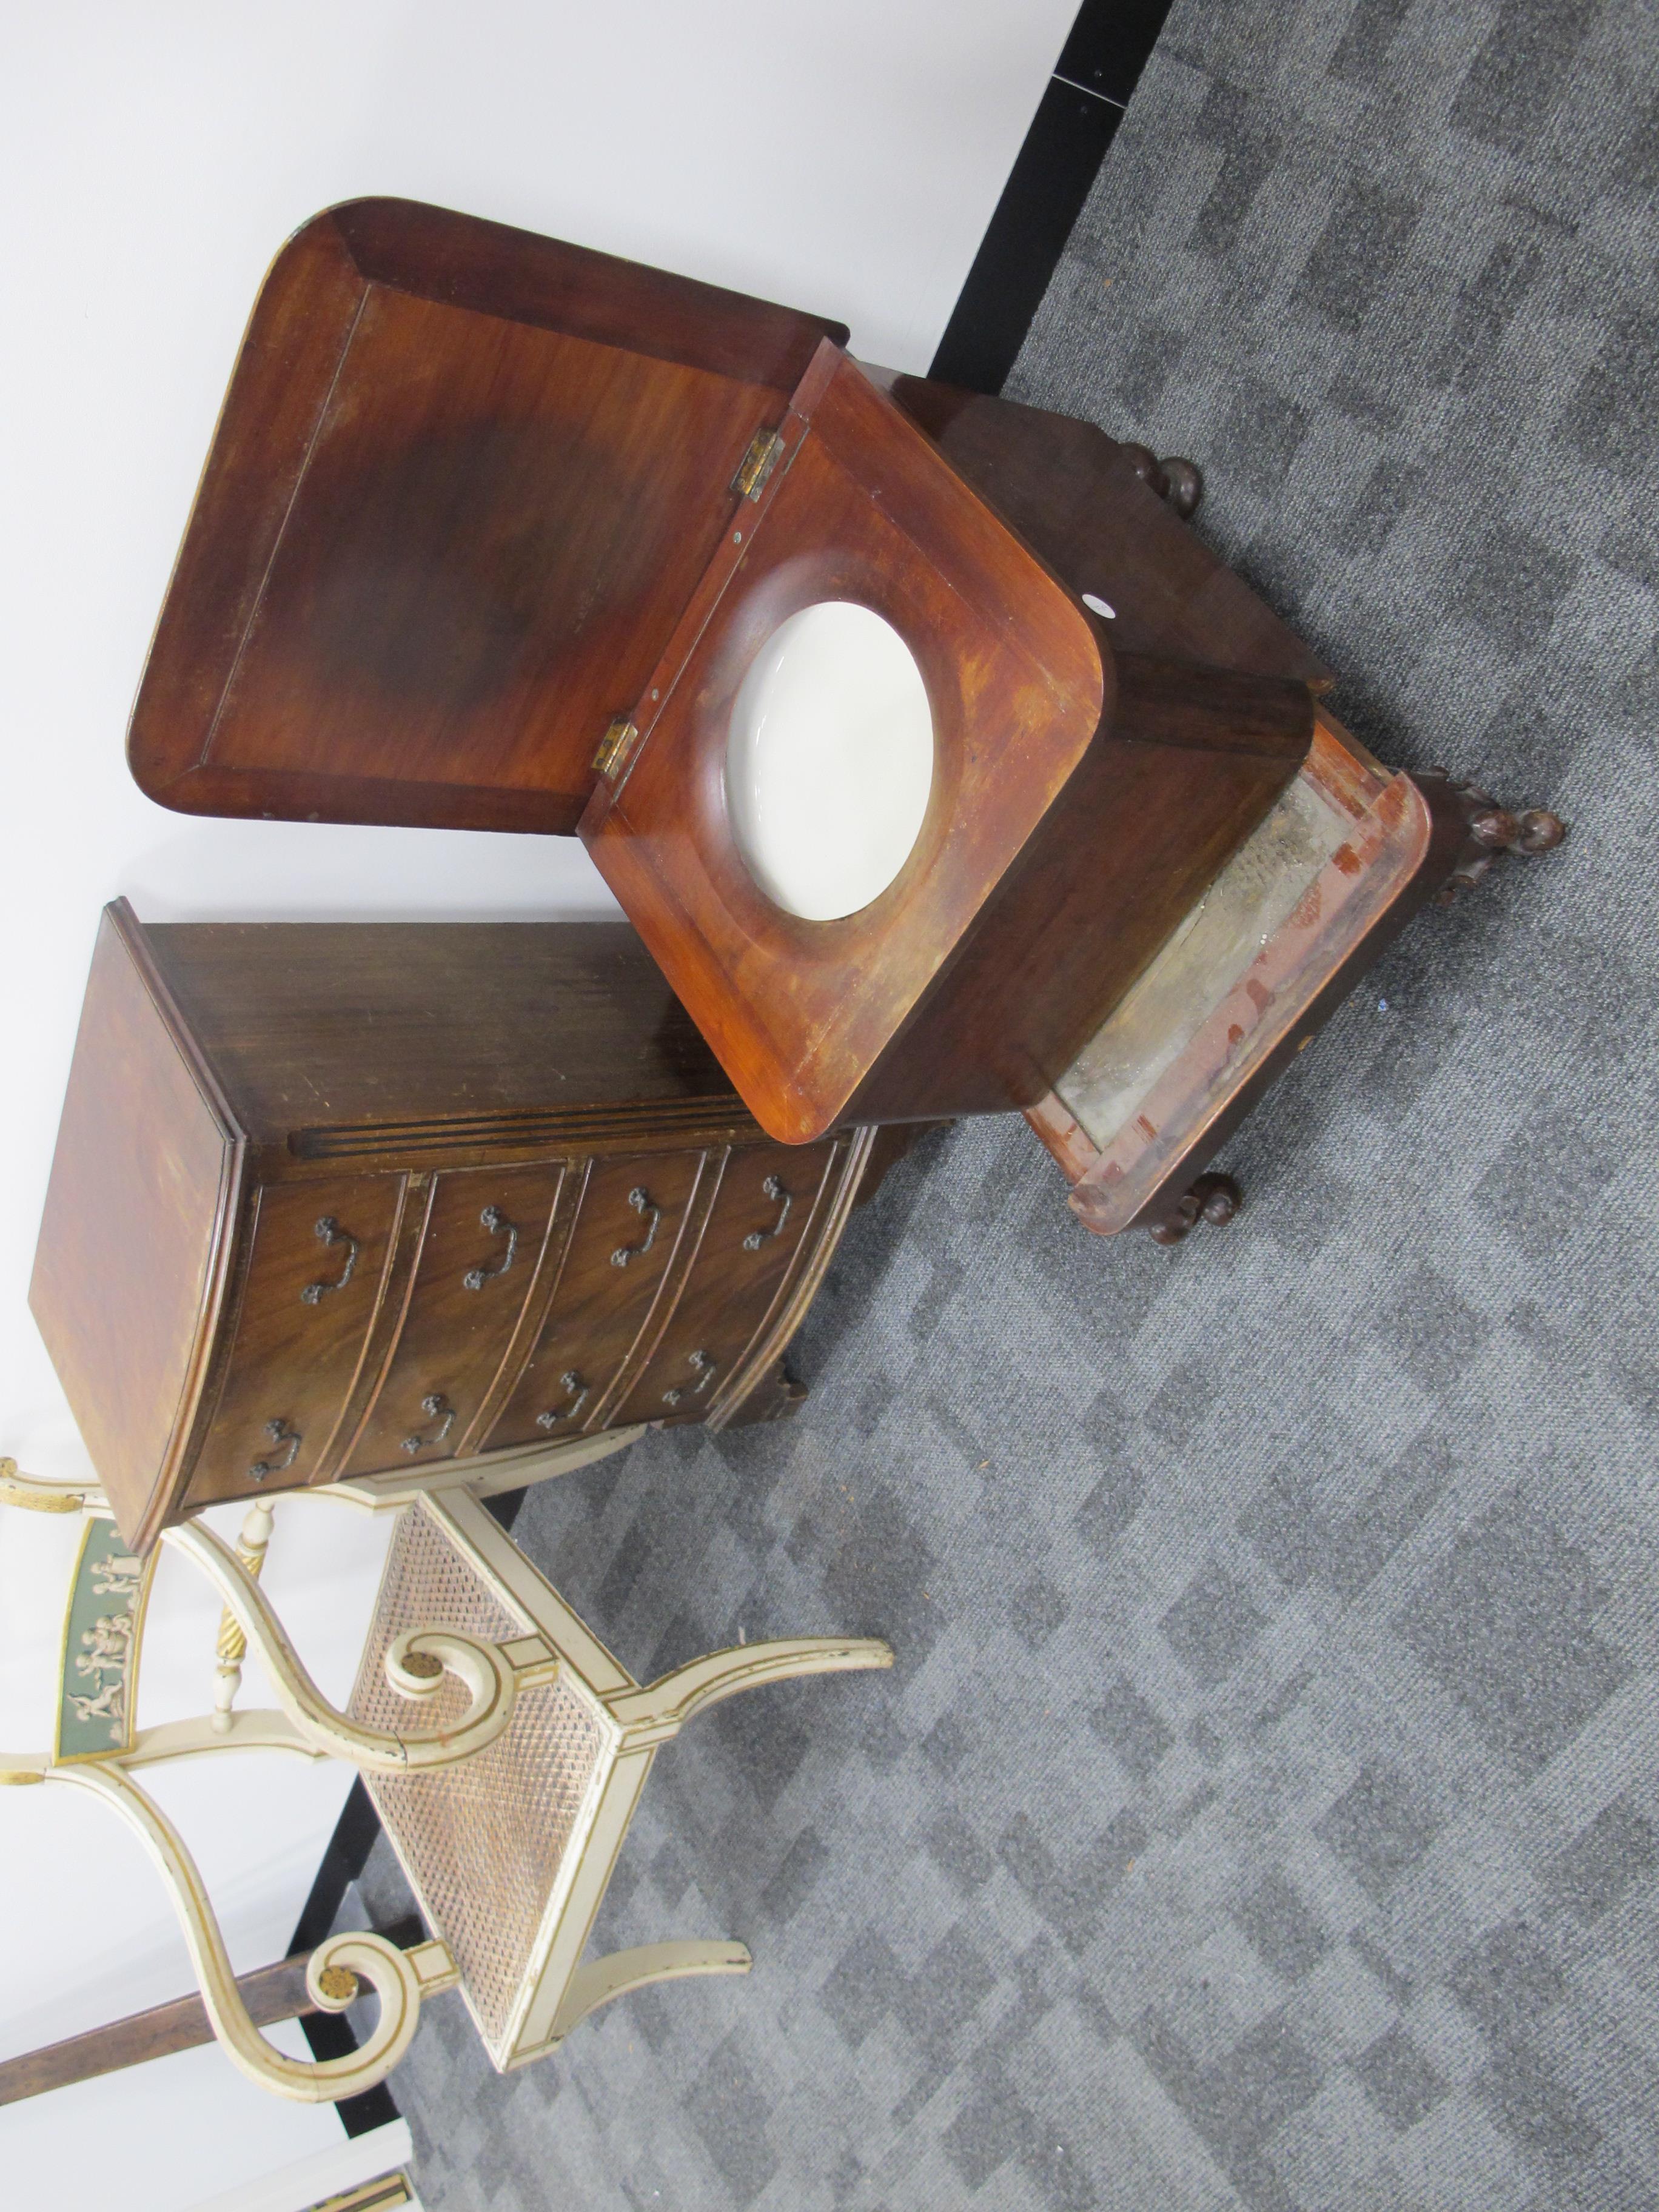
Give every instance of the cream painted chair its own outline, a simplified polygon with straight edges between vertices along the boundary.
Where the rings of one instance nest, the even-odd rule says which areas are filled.
[[[630,1440],[633,1432],[530,1454],[513,1468],[473,1465],[295,1495],[398,1516],[355,1690],[343,1713],[321,1698],[259,1588],[270,1510],[256,1504],[234,1550],[199,1522],[162,1534],[213,1583],[224,1601],[215,1711],[199,1719],[140,1730],[134,1726],[139,1653],[155,1557],[131,1558],[98,1492],[35,1481],[0,1460],[0,1503],[86,1516],[65,1626],[56,1743],[51,1754],[0,1757],[0,1783],[73,1784],[98,1795],[145,1843],[178,1911],[214,2033],[242,2071],[276,2094],[310,2102],[353,2096],[383,2079],[409,2048],[423,1997],[459,1985],[495,2066],[505,2071],[548,2052],[597,2006],[646,1984],[693,1974],[745,1972],[750,1954],[738,1942],[671,1941],[581,1963],[590,1930],[657,1750],[696,1711],[736,1692],[801,1674],[891,1665],[890,1649],[873,1638],[800,1638],[745,1644],[695,1661],[646,1686],[636,1682],[523,1555],[482,1504],[483,1492],[565,1472]],[[319,2010],[343,2011],[368,1984],[380,1999],[380,2020],[366,2044],[349,2057],[310,2063],[287,2057],[261,2035],[244,2003],[198,1871],[178,1833],[134,1777],[148,1764],[244,1747],[346,1759],[362,1772],[434,1936],[406,1952],[371,1934],[338,1934],[319,1946],[307,1970],[307,1990]],[[234,1711],[241,1657],[250,1643],[265,1668],[282,1710]]]

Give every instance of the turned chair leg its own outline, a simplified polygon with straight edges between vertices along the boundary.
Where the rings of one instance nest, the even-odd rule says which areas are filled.
[[[1149,1226],[1152,1240],[1166,1247],[1182,1242],[1201,1219],[1218,1227],[1230,1224],[1242,1206],[1242,1194],[1236,1180],[1224,1174],[1213,1173],[1200,1176],[1177,1202],[1171,1214]]]

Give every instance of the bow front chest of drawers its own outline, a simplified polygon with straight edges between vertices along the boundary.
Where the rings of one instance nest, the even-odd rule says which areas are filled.
[[[627,925],[143,925],[120,901],[106,910],[95,951],[37,1253],[30,1302],[125,1538],[142,1551],[161,1528],[212,1502],[555,1441],[625,1423],[756,1420],[791,1409],[779,1355],[810,1301],[872,1163],[875,1132],[849,1128],[809,1146],[781,1147],[763,1136]]]

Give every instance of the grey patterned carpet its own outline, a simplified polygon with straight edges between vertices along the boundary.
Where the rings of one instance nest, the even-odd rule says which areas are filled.
[[[929,1140],[858,1219],[795,1357],[814,1394],[793,1431],[653,1437],[623,1461],[532,1494],[520,1540],[638,1672],[767,1632],[878,1631],[898,1647],[897,1672],[777,1688],[721,1708],[663,1754],[603,1917],[608,1942],[740,1935],[757,1961],[748,1981],[683,1984],[615,2006],[537,2069],[494,2078],[456,2000],[438,2002],[398,2082],[434,2212],[729,2212],[1382,2208],[1633,2208],[1659,2204],[1659,1356],[1653,1311],[1659,545],[1659,22],[1650,0],[1180,0],[1033,331],[1012,390],[1202,462],[1211,489],[1199,523],[1343,672],[1335,705],[1385,757],[1454,766],[1571,820],[1569,845],[1424,918],[1230,1148],[1247,1210],[1176,1252],[1087,1237],[1021,1123],[981,1122]],[[396,1885],[377,1860],[368,1889],[390,1911]]]

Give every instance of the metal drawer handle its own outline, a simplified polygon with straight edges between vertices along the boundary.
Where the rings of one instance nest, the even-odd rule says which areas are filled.
[[[775,1202],[781,1200],[781,1209],[776,1221],[769,1230],[750,1231],[743,1241],[744,1250],[757,1251],[765,1242],[781,1235],[793,1203],[793,1194],[787,1190],[776,1175],[767,1176],[762,1186],[763,1195]]]
[[[271,1474],[284,1471],[294,1464],[303,1437],[283,1419],[278,1418],[266,1423],[264,1432],[273,1445],[287,1444],[286,1455],[279,1460],[258,1459],[250,1464],[247,1472],[249,1478],[257,1482],[263,1482]]]
[[[481,1224],[494,1236],[505,1231],[507,1240],[505,1252],[495,1264],[475,1266],[463,1277],[464,1286],[471,1291],[481,1291],[487,1280],[507,1273],[514,1263],[520,1232],[518,1226],[510,1220],[499,1207],[492,1205],[484,1208],[480,1216]]]
[[[592,1387],[582,1380],[578,1370],[572,1369],[564,1372],[560,1378],[562,1388],[577,1392],[574,1399],[564,1407],[543,1412],[535,1418],[537,1425],[544,1430],[550,1430],[562,1422],[574,1418],[579,1414]]]
[[[700,1378],[691,1388],[690,1395],[701,1395],[710,1386],[720,1364],[706,1350],[699,1349],[690,1353],[689,1364]],[[682,1386],[674,1386],[664,1393],[663,1402],[672,1407],[679,1404],[687,1394]]]
[[[342,1229],[335,1217],[325,1215],[316,1222],[313,1232],[326,1248],[342,1242],[348,1247],[344,1264],[337,1278],[331,1281],[318,1280],[307,1285],[300,1294],[301,1302],[310,1305],[316,1305],[325,1295],[343,1289],[352,1279],[359,1252],[358,1242]]]
[[[440,1425],[432,1435],[424,1437],[416,1431],[401,1439],[401,1448],[407,1453],[413,1455],[442,1442],[446,1438],[456,1419],[456,1410],[441,1393],[432,1393],[423,1398],[421,1406],[422,1413],[433,1419],[441,1416]]]
[[[628,1194],[627,1204],[642,1217],[649,1213],[650,1220],[647,1236],[640,1244],[618,1246],[611,1255],[611,1265],[624,1268],[633,1258],[649,1252],[655,1240],[661,1218],[661,1210],[653,1205],[644,1186],[637,1186]]]

